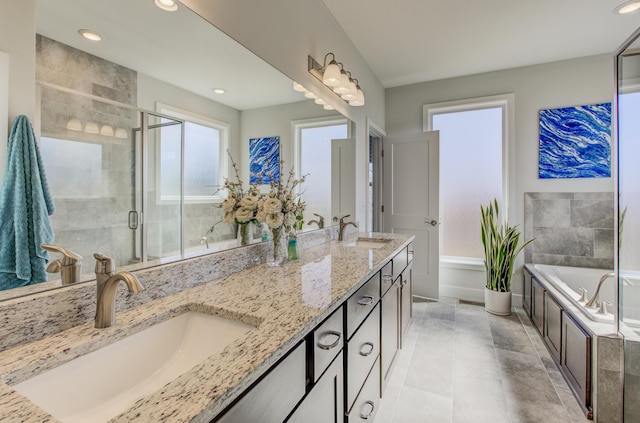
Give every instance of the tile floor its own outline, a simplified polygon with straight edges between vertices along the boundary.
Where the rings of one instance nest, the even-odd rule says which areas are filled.
[[[516,308],[510,317],[497,317],[486,312],[482,306],[461,303],[454,299],[444,298],[437,302],[414,302],[413,324],[406,337],[404,346],[396,360],[391,378],[385,391],[374,423],[481,423],[485,422],[498,423],[567,423],[588,422],[534,327],[530,323],[522,308]]]

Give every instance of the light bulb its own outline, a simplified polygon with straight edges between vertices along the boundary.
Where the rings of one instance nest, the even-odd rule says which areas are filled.
[[[176,11],[178,7],[178,5],[172,0],[154,0],[154,4],[161,9],[167,11]]]
[[[349,78],[346,72],[342,71],[341,76],[341,81],[340,85],[336,86],[333,88],[334,92],[341,95],[349,91],[350,90],[349,85]]]
[[[66,127],[69,130],[78,131],[82,131],[82,126],[81,122],[77,119],[75,118],[73,118],[69,120]]]
[[[323,73],[323,77],[322,82],[326,85],[330,87],[335,87],[341,83],[341,71],[335,60],[332,60]]]
[[[94,134],[99,134],[100,130],[99,126],[95,123],[93,122],[87,122],[85,125],[84,132]]]
[[[103,125],[100,129],[100,134],[104,136],[113,136],[114,134],[113,128],[109,125]]]

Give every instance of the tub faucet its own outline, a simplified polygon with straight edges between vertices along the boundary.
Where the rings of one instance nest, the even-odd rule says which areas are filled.
[[[145,289],[141,282],[132,274],[126,271],[115,273],[115,267],[112,258],[97,253],[93,255],[96,260],[96,265],[95,269],[97,286],[97,305],[95,319],[95,328],[104,328],[112,326],[115,322],[115,293],[120,281],[125,282],[130,293],[134,293],[139,292]]]
[[[57,252],[62,254],[64,258],[54,260],[47,266],[46,271],[49,273],[55,273],[60,272],[61,281],[63,285],[74,283],[80,281],[82,262],[82,257],[78,254],[70,250],[55,245],[43,244],[40,246],[45,250],[52,252]]]
[[[597,303],[599,292],[600,289],[605,280],[615,277],[615,273],[613,271],[602,276],[599,281],[597,285],[596,290],[594,294],[591,299],[587,302],[586,301],[585,307],[590,308],[595,308],[597,307]]]
[[[343,241],[344,233],[345,228],[349,225],[353,225],[356,229],[358,227],[357,223],[353,222],[344,222],[344,219],[350,217],[350,214],[344,216],[340,218],[334,216],[332,221],[336,222],[339,221],[338,241]]]

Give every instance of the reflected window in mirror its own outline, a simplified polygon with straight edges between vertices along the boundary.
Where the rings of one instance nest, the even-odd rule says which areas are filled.
[[[334,172],[339,174],[339,160],[332,160],[332,148],[336,149],[336,144],[350,137],[349,123],[347,119],[334,117],[330,118],[314,119],[294,122],[295,140],[299,163],[296,167],[301,175],[308,175],[305,181],[304,192],[304,200],[306,204],[305,218],[307,222],[320,219],[316,215],[322,216],[325,220],[325,224],[329,225],[332,214],[332,176]],[[317,229],[317,225],[311,225],[313,229]]]

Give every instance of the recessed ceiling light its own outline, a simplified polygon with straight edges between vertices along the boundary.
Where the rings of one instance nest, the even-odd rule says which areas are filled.
[[[640,1],[634,0],[630,1],[628,1],[623,3],[619,5],[615,8],[615,12],[622,15],[625,14],[629,14],[634,12],[640,9]]]
[[[217,94],[224,94],[225,92],[225,90],[221,88],[216,88],[212,90]]]
[[[154,0],[154,4],[161,9],[167,11],[175,11],[179,8],[178,7],[177,3],[173,0]]]
[[[91,41],[99,41],[103,38],[100,35],[95,32],[91,30],[85,29],[81,29],[77,31],[81,36]]]

